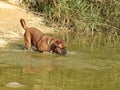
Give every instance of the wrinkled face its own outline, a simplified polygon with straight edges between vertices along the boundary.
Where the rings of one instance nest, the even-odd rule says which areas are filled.
[[[58,39],[54,41],[53,46],[53,53],[56,53],[60,55],[65,55],[67,53],[66,48],[65,42],[61,40]]]

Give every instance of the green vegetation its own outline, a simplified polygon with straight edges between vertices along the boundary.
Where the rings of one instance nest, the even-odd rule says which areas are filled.
[[[73,40],[72,42],[77,43],[84,46],[93,46],[91,47],[98,46],[109,46],[107,47],[115,46],[119,45],[120,39],[120,1],[118,0],[34,0],[30,2],[30,0],[23,0],[24,3],[29,9],[38,13],[42,13],[45,18],[46,22],[45,20],[46,24],[48,24],[57,27],[58,30],[62,30],[61,29],[65,30],[64,36],[63,34],[62,37],[63,38],[68,42],[69,42],[72,40]]]

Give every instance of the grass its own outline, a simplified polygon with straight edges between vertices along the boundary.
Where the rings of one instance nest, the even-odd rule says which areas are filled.
[[[120,1],[118,0],[82,0],[84,1],[76,0],[50,0],[52,1],[46,0],[42,0],[44,1],[39,0],[35,0],[35,2],[29,2],[26,0],[22,0],[29,9],[38,13],[42,13],[45,19],[46,24],[50,26],[56,27],[58,30],[59,31],[64,30],[68,33],[64,33],[62,36],[62,38],[66,39],[67,42],[70,42],[72,38],[74,40],[71,42],[75,41],[75,43],[81,44],[81,43],[91,47],[95,46],[99,46],[101,45],[110,47],[119,45],[120,39],[119,34],[120,36],[120,11],[119,13],[120,7]]]

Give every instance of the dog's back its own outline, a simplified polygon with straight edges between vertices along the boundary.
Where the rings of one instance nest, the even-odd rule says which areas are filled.
[[[39,41],[40,40],[41,40],[44,35],[45,34],[36,28],[32,27],[31,27],[27,29],[29,29],[29,32],[31,36],[31,41],[34,46],[36,46],[36,45]]]
[[[37,28],[34,28],[34,27],[27,27],[26,24],[25,20],[23,18],[20,19],[20,23],[21,23],[21,25],[23,28],[25,30],[24,37],[25,37],[25,41],[28,43],[28,42],[31,43],[32,45],[36,46],[36,44],[39,42],[40,39],[44,36],[44,33],[39,30]],[[29,41],[27,42],[27,41]]]

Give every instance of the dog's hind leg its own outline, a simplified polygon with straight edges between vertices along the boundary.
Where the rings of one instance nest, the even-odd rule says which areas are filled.
[[[25,41],[26,49],[30,50],[31,48],[31,37],[29,33],[25,33],[24,35]]]

